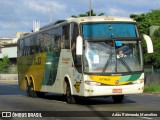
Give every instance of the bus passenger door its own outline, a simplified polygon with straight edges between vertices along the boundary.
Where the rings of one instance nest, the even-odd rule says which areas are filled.
[[[76,55],[76,40],[79,35],[79,33],[78,24],[74,23],[71,23],[71,48],[72,54],[74,65],[74,66],[79,73],[83,72],[82,71],[82,67],[81,56],[80,55]]]
[[[82,56],[80,55],[76,55],[76,44],[77,44],[76,42],[77,38],[79,35],[79,33],[78,24],[74,23],[71,23],[71,44],[72,58],[73,60],[71,70],[72,82],[72,86],[73,94],[75,95],[79,95],[83,92],[81,88],[82,88],[82,78],[83,80],[82,75]]]

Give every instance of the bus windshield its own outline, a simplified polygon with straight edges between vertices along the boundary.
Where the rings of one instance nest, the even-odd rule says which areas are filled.
[[[97,41],[85,40],[84,57],[84,72],[91,73],[116,73],[133,72],[142,71],[143,69],[142,54],[140,42],[136,40],[135,41],[123,40],[115,40]]]
[[[136,30],[137,30],[136,27],[135,23],[85,23],[83,24],[82,25],[82,34],[83,38],[87,39],[88,38],[121,38],[119,37],[124,38],[136,38],[138,36]]]

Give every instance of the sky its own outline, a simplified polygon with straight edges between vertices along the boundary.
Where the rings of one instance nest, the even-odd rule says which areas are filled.
[[[85,12],[89,11],[90,5],[90,0],[0,0],[0,37],[15,37],[15,35],[17,31],[22,32],[30,32],[33,28],[33,20],[39,20],[40,22],[40,26],[42,26],[46,25],[50,23],[50,16],[51,8],[50,10],[51,2],[53,6],[52,13],[52,21],[54,22],[58,20],[61,20],[66,19],[72,16],[73,15],[78,15],[82,13],[87,13]],[[107,16],[114,16],[129,17],[131,13],[132,14],[140,14],[149,12],[154,9],[160,9],[160,0],[92,0],[92,9],[98,14],[103,12]]]

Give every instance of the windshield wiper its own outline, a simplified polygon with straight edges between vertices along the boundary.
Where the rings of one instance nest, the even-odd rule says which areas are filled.
[[[126,62],[123,57],[120,57],[119,59],[124,66],[126,67],[129,72],[132,72],[131,68],[130,68]]]
[[[109,58],[106,63],[102,72],[102,73],[106,73],[105,72],[112,58],[112,53],[110,53]]]

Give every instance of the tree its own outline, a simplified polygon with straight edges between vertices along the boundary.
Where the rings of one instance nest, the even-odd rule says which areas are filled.
[[[76,18],[81,17],[85,17],[90,16],[90,12],[91,12],[91,16],[97,16],[96,12],[95,14],[94,11],[91,9],[92,10],[85,13],[77,15],[79,16],[75,15],[70,16]],[[98,14],[98,16],[102,16],[106,14],[105,13],[102,13]]]
[[[140,34],[149,34],[149,30],[150,24],[149,20],[146,18],[146,14],[137,15],[133,14],[131,14],[130,17],[137,21]]]
[[[159,9],[157,10],[150,10],[152,11],[145,14],[144,13],[139,15],[137,14],[132,14],[131,13],[130,18],[132,18],[137,21],[140,34],[149,34],[149,27],[153,25],[160,25],[160,10]]]
[[[152,36],[152,40],[154,48],[154,53],[152,54],[147,54],[145,55],[145,59],[146,63],[151,63],[154,67],[159,68],[160,66],[160,53],[159,55],[160,51],[160,28],[156,30]]]
[[[106,13],[101,13],[97,16],[104,16],[105,14]]]
[[[142,34],[148,34],[149,36],[150,26],[155,25],[159,25],[160,27],[160,9],[156,10],[152,10],[149,12],[144,14],[144,13],[139,15],[135,14],[131,14],[130,17],[137,21],[138,25],[139,32],[142,36]],[[154,48],[154,53],[152,54],[147,54],[146,52],[147,50],[146,45],[144,41],[142,43],[144,55],[144,59],[145,65],[152,65],[156,67],[160,67],[160,58],[158,53],[160,53],[160,32],[159,34],[160,29],[159,29],[157,30],[156,30],[154,34],[152,35],[154,36],[151,36]]]
[[[0,60],[0,71],[3,72],[7,71],[9,67],[9,60],[8,56],[4,56],[2,60],[1,62]]]

